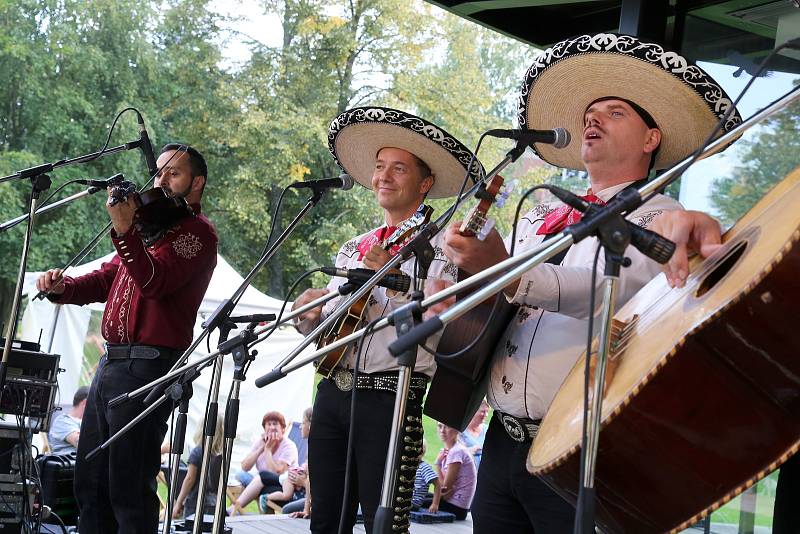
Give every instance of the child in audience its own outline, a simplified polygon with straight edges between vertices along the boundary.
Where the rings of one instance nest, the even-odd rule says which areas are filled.
[[[432,467],[426,462],[423,459],[426,449],[426,443],[423,439],[422,450],[419,457],[420,462],[417,469],[414,484],[414,491],[412,497],[412,510],[419,510],[428,506],[428,512],[435,513],[438,511],[441,497],[441,485],[439,477]],[[434,487],[433,495],[428,491],[432,483]]]

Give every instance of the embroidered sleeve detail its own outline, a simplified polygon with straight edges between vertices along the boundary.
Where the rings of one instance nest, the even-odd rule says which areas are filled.
[[[186,233],[178,236],[172,243],[172,247],[177,255],[185,259],[191,259],[197,256],[202,249],[203,245],[199,237],[191,233]]]
[[[645,228],[653,221],[653,219],[663,212],[663,210],[656,210],[654,211],[648,212],[642,215],[635,218],[634,222],[639,226]]]

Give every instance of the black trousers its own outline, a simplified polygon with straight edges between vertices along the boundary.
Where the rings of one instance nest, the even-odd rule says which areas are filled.
[[[546,534],[561,534],[572,532],[575,515],[574,507],[558,495],[538,478],[528,473],[525,466],[531,442],[520,443],[511,439],[497,416],[493,416],[486,435],[478,478],[476,493],[471,506],[474,532],[501,532],[505,534],[525,533]]]
[[[86,461],[86,454],[93,450],[144,410],[141,397],[113,408],[107,407],[112,398],[137,388],[166,373],[173,363],[172,359],[145,360],[141,359],[109,360],[105,356],[101,359],[90,388],[80,433],[75,476],[75,493],[80,509],[79,528],[81,534],[152,534],[157,531],[159,507],[156,479],[160,466],[160,447],[167,429],[166,420],[173,407],[166,401],[128,432],[93,459]]]
[[[347,505],[342,509],[351,400],[351,391],[341,392],[331,380],[323,379],[319,384],[314,406],[314,419],[309,438],[308,458],[312,500],[311,531],[315,533],[330,534],[338,532],[340,514],[345,513],[346,532],[351,532],[356,519],[357,508],[360,502],[367,532],[371,532],[376,510],[380,503],[381,489],[390,435],[395,396],[392,392],[376,390],[357,390],[356,395],[355,421],[351,480]],[[418,451],[422,438],[421,416],[423,399],[419,396],[409,400],[404,421],[403,444]],[[406,526],[419,452],[403,451],[404,460],[398,473],[398,483],[404,490],[400,498],[409,502],[402,505]]]

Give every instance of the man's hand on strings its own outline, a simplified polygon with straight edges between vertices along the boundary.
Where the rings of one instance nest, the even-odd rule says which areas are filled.
[[[661,213],[650,223],[649,228],[674,242],[676,246],[673,256],[663,268],[670,287],[683,287],[688,277],[688,259],[690,253],[699,253],[703,257],[708,257],[721,247],[721,228],[719,222],[708,215],[699,211],[669,210]]]

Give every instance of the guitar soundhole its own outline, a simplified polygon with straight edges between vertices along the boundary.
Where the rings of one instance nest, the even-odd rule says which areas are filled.
[[[696,292],[696,297],[700,297],[709,291],[721,281],[736,264],[743,254],[747,246],[747,241],[742,241],[735,246],[729,253],[727,257],[709,273],[706,276],[700,284]]]

